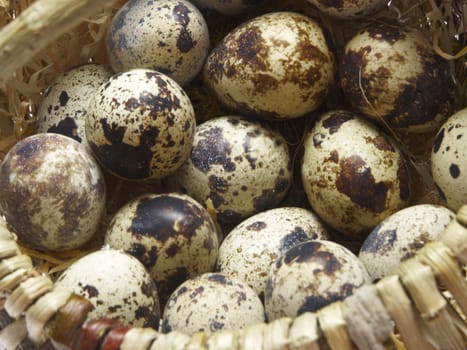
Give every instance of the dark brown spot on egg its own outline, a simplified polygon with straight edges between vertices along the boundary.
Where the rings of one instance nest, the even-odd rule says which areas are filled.
[[[229,188],[229,184],[227,180],[221,177],[213,175],[209,175],[208,182],[210,190],[219,193],[225,193],[227,192]]]
[[[360,250],[361,253],[368,253],[380,255],[383,255],[392,250],[393,247],[398,238],[397,235],[397,230],[393,229],[388,229],[382,230],[379,224],[370,234],[365,240]]]
[[[82,288],[83,292],[87,293],[88,298],[94,298],[98,296],[99,296],[99,292],[97,288],[95,286],[89,285],[84,285],[86,286],[82,286]]]
[[[417,252],[418,251],[424,247],[426,243],[430,242],[431,240],[428,234],[426,233],[422,233],[417,237],[408,245],[409,249],[408,250],[401,259],[401,261],[403,261],[413,257]]]
[[[285,264],[304,263],[312,259],[315,254],[321,249],[322,243],[315,241],[308,241],[298,244],[291,248],[284,254],[282,259]]]
[[[365,30],[371,38],[385,41],[391,44],[393,44],[403,39],[407,35],[407,31],[403,28],[398,26],[386,24],[375,24],[368,26]]]
[[[459,177],[461,172],[459,166],[456,164],[452,163],[449,168],[449,172],[451,177],[455,179]]]
[[[375,146],[378,150],[390,152],[395,152],[395,150],[391,143],[383,136],[381,135],[376,135],[378,136],[371,137],[369,136],[365,137],[365,141]]]
[[[219,321],[214,321],[209,324],[209,329],[211,332],[215,332],[221,330],[225,327],[225,324]]]
[[[337,259],[333,253],[326,251],[317,251],[313,256],[313,261],[321,266],[321,268],[317,268],[313,270],[313,274],[324,273],[328,275],[334,275],[336,271],[340,270],[343,264]]]
[[[130,179],[140,179],[149,177],[151,173],[151,162],[153,155],[151,149],[156,143],[159,133],[158,127],[147,127],[141,132],[140,143],[138,146],[129,145],[123,140],[126,129],[126,127],[115,124],[108,124],[106,119],[101,119],[100,121],[105,137],[111,144],[107,144],[99,145],[91,141],[89,143],[92,149],[95,153],[99,161],[109,170],[123,177]]]
[[[250,81],[253,83],[254,87],[254,93],[256,94],[260,94],[265,93],[269,90],[273,90],[278,88],[280,82],[275,78],[269,74],[263,73],[257,73],[252,76]]]
[[[312,141],[313,139],[313,146],[316,148],[320,148],[323,141],[325,137],[325,135],[321,133],[315,133],[317,134],[313,134]]]
[[[372,174],[371,170],[360,156],[355,155],[342,159],[340,162],[340,166],[341,170],[336,181],[336,188],[342,193],[346,195],[356,204],[362,207],[377,213],[383,212],[386,206],[386,201],[388,193],[388,186],[383,182],[376,182]]]
[[[207,220],[206,215],[201,209],[186,200],[168,195],[163,195],[152,198],[146,198],[140,201],[137,207],[135,215],[128,230],[138,235],[149,235],[162,242],[174,236],[181,235],[190,239],[195,234],[199,227],[203,225]]]
[[[80,136],[78,134],[78,127],[74,119],[70,117],[65,117],[65,118],[61,120],[56,124],[50,127],[47,131],[47,132],[56,133],[67,136],[79,142],[83,141],[82,140]]]
[[[223,137],[222,128],[215,127],[203,131],[198,135],[200,139],[197,144],[193,148],[191,154],[191,159],[194,166],[204,172],[208,172],[213,165],[221,165],[225,171],[230,172],[234,171],[236,168],[235,163],[230,159],[231,150],[231,146],[228,140]]]
[[[133,243],[131,247],[126,252],[138,259],[146,268],[150,270],[151,268],[155,266],[157,259],[157,248],[154,246],[152,247],[148,250],[144,245],[137,243]]]
[[[261,195],[254,199],[254,203],[255,209],[259,212],[271,208],[275,205],[282,199],[290,184],[288,180],[283,178],[280,178],[275,181],[277,182],[273,190],[269,189],[263,190]]]
[[[265,59],[268,55],[269,50],[262,37],[260,28],[254,25],[249,25],[247,29],[239,34],[236,44],[236,57],[238,57],[240,63],[248,66],[255,71],[263,71],[267,69],[267,67]]]
[[[232,281],[222,274],[216,273],[212,273],[207,276],[207,280],[213,282],[223,285],[233,285]]]
[[[280,241],[279,246],[279,250],[281,254],[283,254],[290,249],[296,245],[303,242],[307,241],[312,238],[300,227],[295,227],[294,230],[289,233],[283,237]]]
[[[339,161],[339,153],[335,150],[333,150],[330,155],[328,159],[330,161],[334,163],[338,163]]]
[[[157,315],[157,311],[152,309],[148,307],[139,306],[135,311],[135,319],[138,320],[143,319],[144,321],[142,326],[145,327],[156,327],[158,326],[159,318]]]
[[[267,226],[266,222],[262,221],[256,221],[246,226],[246,228],[247,230],[252,231],[259,231],[263,230]]]
[[[66,106],[69,100],[69,96],[66,91],[62,91],[60,94],[59,98],[60,106]]]
[[[193,39],[188,28],[190,21],[190,15],[191,11],[183,3],[179,2],[173,9],[173,15],[177,22],[181,24],[181,28],[179,36],[178,36],[176,45],[179,50],[184,53],[189,52],[196,44],[196,40]]]
[[[335,112],[333,113],[332,113],[328,116],[322,121],[322,124],[324,128],[328,129],[330,134],[333,134],[337,132],[341,126],[343,124],[348,121],[353,119],[354,118],[351,114],[345,113]]]

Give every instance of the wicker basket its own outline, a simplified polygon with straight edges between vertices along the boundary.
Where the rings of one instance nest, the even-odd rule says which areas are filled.
[[[46,255],[20,246],[7,224],[0,217],[0,291],[2,307],[0,314],[0,349],[65,349],[69,348],[94,349],[103,335],[111,334],[122,349],[363,349],[467,349],[467,284],[464,271],[467,260],[467,205],[462,208],[438,241],[429,243],[413,258],[402,263],[395,274],[372,285],[360,288],[350,297],[313,313],[305,313],[294,319],[282,318],[266,324],[259,324],[239,330],[211,333],[196,333],[190,336],[177,332],[162,334],[153,329],[126,328],[114,320],[85,321],[91,306],[89,300],[76,296],[57,297],[43,298],[53,293],[53,274],[87,251],[76,251]],[[16,142],[35,132],[35,114],[43,89],[59,74],[74,66],[88,62],[107,63],[103,41],[111,17],[125,1],[119,0],[88,1],[84,0],[0,0],[0,86],[0,160]],[[435,50],[450,62],[456,86],[456,109],[467,106],[467,68],[464,59],[467,49],[459,45],[459,28],[467,29],[467,3],[459,1],[392,1],[387,11],[375,20],[394,20],[424,29],[431,36]],[[291,9],[319,16],[337,45],[341,44],[363,24],[333,21],[317,13],[303,0],[275,0],[265,5],[269,9]],[[426,141],[406,145],[414,162],[418,185],[416,203],[431,203],[440,201],[427,177],[427,162]],[[223,109],[204,92],[199,80],[195,80],[186,90],[205,118],[219,113]],[[213,44],[235,25],[244,20],[242,16],[234,17],[226,24],[214,16],[210,19],[220,31],[212,34]],[[44,310],[44,318],[53,320],[46,325],[27,315],[32,308]],[[129,199],[125,193],[116,193],[114,207]],[[292,129],[290,143],[298,143],[303,135]],[[100,242],[94,242],[88,249],[94,249]]]

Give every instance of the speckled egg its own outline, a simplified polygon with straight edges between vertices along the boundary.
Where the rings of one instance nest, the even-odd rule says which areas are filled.
[[[0,166],[0,211],[14,229],[22,243],[41,250],[63,250],[77,248],[90,240],[97,231],[105,210],[105,182],[99,167],[93,157],[76,141],[63,135],[52,133],[40,133],[19,141],[7,154]]]
[[[110,223],[105,238],[105,243],[113,248],[123,250],[139,259],[148,270],[158,286],[159,295],[162,301],[166,300],[176,287],[187,279],[203,273],[213,271],[217,257],[219,244],[215,224],[204,207],[187,195],[171,193],[163,194],[149,194],[143,195],[128,203],[117,212]]]
[[[132,0],[126,3],[114,17],[109,29],[106,42],[108,55],[112,68],[118,72],[136,68],[147,68],[159,71],[169,76],[183,86],[194,78],[201,69],[208,54],[209,46],[209,33],[207,25],[203,16],[200,12],[191,2],[184,0],[160,0],[156,1]]]
[[[264,210],[272,208],[280,202],[286,194],[291,182],[291,165],[288,147],[283,137],[276,131],[259,122],[251,121],[239,116],[223,116],[206,121],[197,127],[190,156],[187,160],[170,179],[171,185],[181,191],[190,195],[204,205],[210,199],[220,222],[237,223],[242,219]]]
[[[355,289],[370,282],[370,277],[362,264],[356,256],[346,248],[332,241],[310,240],[299,244],[290,249],[277,260],[270,273],[265,290],[265,308],[267,317],[269,321],[282,317],[295,317],[305,312],[314,312],[335,301],[342,300],[351,295]]]
[[[449,95],[452,90],[447,62],[435,53],[432,47],[432,43],[419,31],[405,27],[379,23],[375,23],[359,31],[346,45],[340,64],[340,82],[344,93],[350,105],[356,110],[375,121],[382,121],[394,129],[405,132],[429,132],[437,130],[449,114],[451,100]]]
[[[201,9],[206,9],[215,11],[221,14],[228,15],[234,15],[247,12],[249,10],[253,9],[266,2],[266,0],[231,0],[227,1],[223,0],[193,0],[192,2]]]
[[[139,180],[160,179],[174,172],[189,156],[196,124],[194,109],[189,98],[183,90],[174,80],[159,72],[146,69],[135,69],[112,76],[106,83],[101,86],[90,103],[90,109],[86,122],[86,134],[89,145],[98,160],[107,171],[121,178],[129,180]]]
[[[370,234],[366,239],[359,252],[359,256],[373,280],[379,279],[391,274],[398,265],[403,261],[414,256],[427,242],[436,240],[446,227],[455,217],[455,213],[445,207],[431,204],[420,204],[405,208],[393,214],[382,221]]]
[[[461,206],[467,203],[467,107],[450,116],[438,131],[433,144],[431,155],[431,172],[439,193],[444,200],[449,208],[457,212]]]
[[[283,119],[300,117],[316,109],[324,100],[334,77],[334,58],[328,47],[321,27],[313,20],[301,14],[290,12],[275,12],[256,17],[240,25],[226,36],[210,53],[204,68],[204,81],[222,103],[243,115],[252,115],[269,119]]]
[[[142,327],[157,327],[160,317],[160,307],[156,285],[142,264],[135,258],[123,252],[111,249],[104,248],[88,254],[71,264],[59,277],[55,284],[57,288],[65,288],[72,291],[76,294],[85,297],[93,304],[94,308],[88,315],[88,319],[107,318],[118,318],[125,326]]]
[[[312,239],[328,239],[329,235],[320,218],[315,214],[307,209],[296,207],[282,207],[268,210],[254,215],[243,221],[230,231],[221,244],[217,264],[218,271],[242,280],[248,284],[263,300],[264,290],[270,269],[274,262],[289,249],[301,242]]]
[[[96,93],[99,87],[110,78],[113,72],[105,66],[97,64],[86,64],[67,71],[56,78],[47,88],[44,92],[43,97],[38,109],[37,116],[38,125],[37,130],[39,133],[48,132],[58,133],[72,138],[80,142],[85,141],[85,122],[88,111],[89,101]]]
[[[164,309],[161,327],[162,332],[169,332],[174,330],[189,334],[201,331],[209,333],[224,330],[241,329],[249,325],[260,323],[265,321],[264,307],[255,292],[244,282],[220,273],[207,273],[192,279],[188,280],[176,289],[169,299]]]
[[[312,208],[330,226],[345,235],[362,238],[386,217],[407,206],[410,198],[410,191],[408,167],[403,156],[391,139],[373,124],[350,112],[341,110],[325,112],[317,121],[314,127],[306,134],[304,142],[304,153],[301,170],[304,188]]]
[[[379,10],[383,9],[388,4],[388,0],[340,0],[336,1],[322,0],[307,0],[322,12],[330,16],[339,18],[344,19],[355,19],[370,15]]]

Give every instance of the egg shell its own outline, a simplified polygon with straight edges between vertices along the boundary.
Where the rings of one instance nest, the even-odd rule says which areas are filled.
[[[288,191],[291,181],[291,166],[288,146],[281,134],[269,128],[264,124],[238,116],[224,116],[209,120],[199,125],[196,130],[191,153],[187,161],[170,178],[170,186],[193,197],[199,202],[205,204],[209,198],[212,202],[220,222],[237,223],[247,217],[264,210],[272,208],[282,200]]]
[[[66,288],[81,296],[85,297],[93,304],[94,308],[88,315],[86,319],[109,318],[116,318],[126,326],[141,327],[157,327],[160,319],[160,307],[156,285],[142,264],[135,258],[123,252],[113,249],[103,248],[103,249],[90,253],[73,262],[59,277],[55,284],[56,288]]]
[[[298,244],[290,249],[278,259],[270,272],[265,291],[265,308],[268,322],[283,317],[295,317],[306,312],[315,312],[327,305],[339,300],[343,300],[352,294],[355,289],[370,282],[370,278],[365,268],[356,255],[343,246],[331,241],[319,240],[311,240]]]
[[[313,210],[331,227],[345,235],[357,238],[365,237],[373,228],[385,218],[408,205],[410,198],[410,188],[407,164],[403,156],[392,140],[373,124],[350,112],[336,109],[322,114],[314,126],[305,136],[304,149],[301,172],[305,191]]]
[[[193,0],[192,2],[201,9],[205,9],[212,10],[224,15],[235,15],[246,12],[257,7],[266,2],[265,0],[231,0],[227,1],[223,0]]]
[[[352,108],[377,122],[381,120],[394,129],[405,132],[429,132],[436,131],[448,116],[451,108],[451,98],[449,94],[452,89],[447,61],[438,56],[433,49],[431,41],[426,38],[422,32],[406,27],[401,27],[390,24],[375,23],[358,32],[345,46],[343,55],[340,61],[340,83],[345,96]]]
[[[330,16],[342,19],[355,19],[367,16],[382,9],[387,6],[388,0],[342,0],[338,1],[320,0],[308,0],[308,2],[312,4],[322,12]]]
[[[205,64],[203,76],[206,84],[223,104],[243,115],[251,115],[268,119],[283,119],[300,117],[314,110],[324,101],[334,77],[334,57],[328,47],[323,31],[317,22],[303,15],[292,12],[273,12],[254,18],[242,24],[229,33],[210,53]]]
[[[136,68],[147,68],[159,71],[169,76],[181,85],[185,85],[194,78],[201,69],[208,54],[209,46],[209,31],[205,19],[198,9],[190,1],[180,0],[160,0],[156,1],[132,0],[126,3],[113,18],[107,36],[106,46],[111,66],[117,72],[125,71]]]
[[[105,199],[106,189],[102,172],[93,157],[76,141],[63,135],[51,133],[39,133],[17,142],[9,151],[0,166],[0,211],[15,231],[22,243],[41,250],[54,251],[77,248],[90,240],[97,231],[105,212]]]
[[[282,207],[268,210],[254,215],[243,221],[231,230],[220,245],[217,263],[217,270],[228,275],[244,281],[263,299],[264,295],[264,290],[270,269],[277,259],[289,249],[301,242],[312,239],[328,239],[329,235],[320,218],[315,214],[307,209],[296,207]]]
[[[116,213],[108,227],[104,243],[115,249],[120,249],[138,258],[151,274],[157,285],[161,302],[168,298],[175,288],[187,279],[203,273],[213,271],[218,254],[219,243],[215,224],[204,207],[189,196],[175,193],[167,193],[163,194],[149,194],[143,195],[129,202]]]
[[[247,326],[265,322],[264,307],[256,293],[244,282],[220,273],[207,273],[188,280],[176,289],[169,299],[164,309],[163,318],[160,329],[164,332],[178,331],[189,334],[201,331],[209,333],[225,330],[234,330],[241,329]]]
[[[106,83],[102,85],[90,103],[90,109],[86,122],[86,135],[90,146],[96,157],[106,170],[121,178],[129,180],[148,180],[159,179],[173,173],[189,156],[196,124],[195,114],[190,100],[184,91],[174,80],[159,72],[146,69],[135,69],[112,76]]]
[[[461,206],[467,203],[467,107],[458,111],[447,119],[447,120],[438,131],[433,144],[431,155],[431,172],[439,193],[446,203],[447,207],[457,212]]]
[[[377,226],[372,231],[363,243],[358,256],[365,266],[371,277],[374,280],[380,279],[392,273],[401,262],[414,256],[426,243],[437,239],[447,226],[455,217],[455,213],[448,209],[442,206],[430,204],[420,204],[405,208],[393,214],[385,219]]]
[[[85,143],[85,123],[90,99],[95,95],[100,85],[107,81],[114,74],[111,70],[105,66],[97,64],[87,64],[69,70],[58,76],[45,90],[37,112],[37,133],[51,132],[61,134],[72,138],[79,142]]]

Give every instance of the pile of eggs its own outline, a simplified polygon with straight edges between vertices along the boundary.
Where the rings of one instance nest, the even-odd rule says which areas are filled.
[[[24,245],[50,254],[92,246],[100,248],[74,261],[57,279],[57,284],[89,299],[95,307],[91,317],[119,317],[126,325],[154,327],[164,332],[177,330],[188,333],[241,328],[248,325],[317,310],[352,294],[355,289],[389,275],[401,261],[410,257],[428,241],[435,240],[453,218],[458,208],[467,202],[467,124],[467,109],[455,111],[448,63],[436,54],[423,32],[392,23],[367,22],[341,47],[335,48],[320,20],[327,16],[346,21],[365,18],[385,9],[388,1],[330,2],[308,0],[317,18],[285,9],[261,12],[264,1],[168,0],[149,1],[129,0],[115,13],[106,37],[107,64],[91,63],[71,69],[56,78],[43,93],[37,116],[37,133],[17,143],[0,164],[0,211]],[[421,202],[414,190],[414,172],[405,140],[432,135],[430,175],[438,194],[436,203]],[[200,83],[226,112],[210,118],[197,114],[188,91]],[[209,19],[214,13],[226,21],[243,20],[214,44]],[[287,133],[289,129],[300,130],[300,145],[291,145]],[[114,203],[117,193],[128,188],[125,203]]]

